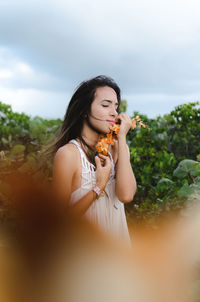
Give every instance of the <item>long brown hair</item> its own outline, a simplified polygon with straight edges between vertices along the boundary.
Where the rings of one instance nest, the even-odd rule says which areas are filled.
[[[83,123],[88,117],[90,113],[91,105],[94,99],[96,88],[101,87],[108,86],[114,89],[116,93],[119,106],[121,99],[121,92],[119,87],[112,78],[102,75],[97,76],[97,77],[81,82],[77,88],[72,96],[68,106],[61,126],[59,130],[55,141],[48,149],[49,153],[53,157],[58,149],[69,142],[71,139],[75,139],[77,138],[81,141],[82,145],[86,147],[85,151],[88,158],[93,164],[95,164],[94,160],[95,152],[84,140],[81,136],[81,132],[83,127]]]

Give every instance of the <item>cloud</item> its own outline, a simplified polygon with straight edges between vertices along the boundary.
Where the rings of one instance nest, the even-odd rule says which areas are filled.
[[[15,1],[8,0],[0,5],[0,64],[1,92],[3,88],[12,91],[13,98],[16,91],[20,91],[21,98],[29,97],[28,103],[33,97],[34,93],[47,104],[46,97],[53,98],[71,94],[75,88],[81,81],[100,74],[105,74],[114,78],[121,87],[123,95],[137,96],[142,104],[151,111],[153,99],[156,99],[162,113],[173,98],[175,103],[182,99],[191,96],[198,98],[200,94],[199,80],[200,76],[200,63],[199,59],[200,45],[200,20],[199,15],[200,3],[196,0],[172,0],[164,1],[152,0],[134,0],[114,1],[96,0],[92,2],[88,0],[50,1],[45,0]],[[128,100],[131,110],[133,102]]]
[[[196,96],[196,94],[180,95],[174,95],[156,94],[152,94],[146,93],[148,94],[142,94],[126,95],[125,97],[128,101],[128,108],[127,112],[130,116],[133,115],[133,111],[137,111],[141,114],[145,114],[149,117],[152,118],[156,118],[157,116],[166,114],[170,113],[170,111],[174,110],[175,107],[189,102],[193,102],[200,101]]]
[[[56,118],[63,118],[70,98],[70,96],[63,93],[42,91],[34,89],[16,89],[10,90],[0,87],[0,93],[1,97],[0,101],[2,101],[12,106],[12,109],[16,112],[23,112],[33,117],[37,115],[47,119]]]

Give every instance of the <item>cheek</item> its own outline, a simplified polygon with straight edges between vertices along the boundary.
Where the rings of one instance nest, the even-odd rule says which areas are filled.
[[[96,108],[98,107],[94,108],[91,108],[91,114],[96,117],[104,119],[102,118],[105,118],[107,113],[105,109],[107,108],[100,107]]]

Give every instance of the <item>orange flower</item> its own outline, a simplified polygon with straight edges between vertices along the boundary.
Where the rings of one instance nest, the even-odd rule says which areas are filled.
[[[117,135],[119,133],[120,129],[120,125],[118,124],[114,124],[110,126],[110,128],[111,132],[106,134],[106,137],[105,135],[101,135],[96,146],[96,149],[98,153],[102,153],[105,155],[107,155],[109,151],[109,144],[114,145],[116,140],[118,140]],[[136,117],[132,119],[132,124],[131,129],[135,129],[138,124],[138,126],[140,129],[142,125],[143,128],[146,128],[146,126],[140,118],[141,117],[137,116]]]
[[[103,139],[99,139],[97,144],[96,147],[98,153],[104,153],[102,154],[107,155],[109,150],[109,145],[107,141],[106,142],[106,138],[101,138]]]
[[[137,125],[138,122],[138,126],[140,129],[142,125],[143,128],[146,128],[146,126],[140,118],[141,117],[137,116],[136,117],[132,119],[132,124],[131,129],[135,129]]]
[[[120,125],[118,124],[114,124],[110,126],[110,130],[114,132],[115,132],[115,134],[119,133],[120,127]]]
[[[114,145],[113,136],[112,132],[111,132],[107,134],[107,143],[113,145]]]
[[[132,124],[131,129],[135,129],[137,121],[136,120],[135,118],[132,122]]]

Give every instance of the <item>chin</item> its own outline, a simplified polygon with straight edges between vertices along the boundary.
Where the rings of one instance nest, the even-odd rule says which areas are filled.
[[[103,131],[101,130],[100,136],[101,135],[105,135],[109,132]]]
[[[110,133],[110,129],[108,128],[109,129],[102,130],[102,134],[106,134]]]
[[[111,127],[109,126],[107,127],[105,127],[98,130],[102,133],[101,134],[107,135],[106,134],[110,133],[110,131],[111,131],[109,127]]]

